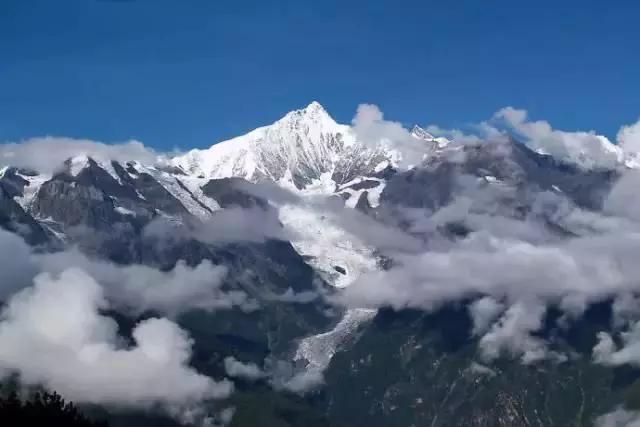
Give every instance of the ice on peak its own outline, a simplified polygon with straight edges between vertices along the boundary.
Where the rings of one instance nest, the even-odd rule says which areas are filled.
[[[77,176],[82,170],[89,166],[90,162],[90,157],[84,154],[82,154],[69,158],[65,163],[68,168],[68,172],[73,176]]]
[[[433,142],[435,143],[438,149],[443,148],[451,142],[448,139],[443,137],[437,137],[432,134],[423,128],[415,124],[411,131],[411,135],[415,138],[426,141]]]
[[[258,128],[242,136],[218,143],[205,150],[192,150],[184,155],[173,158],[171,163],[188,173],[209,178],[217,178],[237,176],[250,180],[257,180],[265,177],[279,182],[288,171],[295,183],[308,183],[325,173],[331,171],[347,147],[354,145],[355,139],[349,126],[338,124],[319,103],[314,101],[304,108],[290,112],[280,119],[270,125]]]
[[[411,131],[411,135],[415,137],[416,138],[431,141],[435,140],[435,137],[430,133],[423,128],[417,125],[414,125]]]
[[[321,121],[326,121],[336,123],[324,107],[317,101],[313,101],[309,104],[303,108],[291,111],[285,114],[281,119],[276,122],[285,121],[298,118],[304,118],[308,120],[316,122]]]
[[[91,166],[96,166],[103,170],[113,177],[117,182],[121,183],[121,180],[113,166],[112,160],[95,158],[86,154],[80,154],[66,160],[64,164],[67,169],[67,172],[72,176],[77,176],[85,169]]]
[[[304,108],[292,111],[268,127],[281,127],[302,128],[310,126],[318,127],[327,131],[337,131],[337,128],[341,126],[335,121],[321,104],[316,101],[312,101],[309,105]]]
[[[303,111],[305,114],[314,115],[318,115],[323,114],[328,115],[328,113],[324,107],[318,102],[314,100],[303,109],[299,111]]]

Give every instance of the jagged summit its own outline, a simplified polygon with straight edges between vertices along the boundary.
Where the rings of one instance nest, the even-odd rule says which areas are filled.
[[[329,116],[329,114],[325,108],[317,101],[314,100],[308,104],[305,108],[293,111],[287,114],[296,114],[305,115],[313,117],[322,116]]]
[[[421,127],[417,125],[414,125],[411,131],[411,134],[415,137],[419,139],[432,140],[436,139],[433,135]]]
[[[442,137],[436,137],[432,134],[423,128],[417,125],[414,125],[411,131],[411,135],[415,138],[421,140],[435,143],[436,148],[442,148],[449,144],[451,141],[446,138]]]
[[[350,127],[336,122],[318,102],[314,101],[304,108],[290,112],[273,124],[256,129],[242,136],[218,143],[205,150],[192,150],[184,155],[172,159],[172,164],[181,168],[187,173],[209,178],[217,178],[237,176],[253,181],[268,178],[275,181],[288,180],[300,189],[326,174],[333,176],[337,171],[342,179],[351,174],[340,170],[346,168],[355,171],[355,166],[360,167],[374,157],[379,157],[379,153],[359,145]]]

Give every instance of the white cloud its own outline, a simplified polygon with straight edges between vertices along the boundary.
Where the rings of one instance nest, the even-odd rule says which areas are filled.
[[[249,381],[256,381],[262,379],[267,379],[270,385],[276,390],[284,390],[298,394],[304,394],[316,389],[325,383],[322,369],[315,367],[308,366],[303,370],[298,370],[289,362],[282,360],[268,363],[268,368],[264,370],[254,363],[245,363],[238,360],[233,357],[225,357],[224,362],[225,371],[228,377],[242,379]]]
[[[0,260],[0,269],[3,273],[0,279],[0,299],[4,299],[21,289],[30,285],[34,277],[41,272],[59,274],[69,268],[77,267],[85,271],[103,286],[106,297],[116,308],[137,314],[150,310],[172,316],[194,309],[202,309],[212,311],[237,307],[249,311],[256,308],[256,303],[243,290],[225,287],[228,271],[226,266],[213,264],[208,260],[204,260],[198,265],[191,267],[183,261],[178,261],[172,270],[166,271],[144,265],[117,265],[107,261],[90,258],[75,249],[51,253],[36,253],[17,235],[0,229],[0,250],[4,255]],[[293,295],[285,294],[284,299],[296,297],[312,298],[310,295]]]
[[[607,365],[615,365],[613,366],[628,364],[640,366],[640,320],[631,325],[630,329],[621,333],[622,346],[618,348],[610,333],[602,332],[598,334],[598,342],[593,349],[593,357],[596,362]]]
[[[30,284],[32,279],[37,272],[37,267],[33,262],[31,256],[31,248],[25,243],[23,239],[13,233],[0,229],[0,263],[0,300],[3,300],[18,290]]]
[[[480,364],[476,362],[472,362],[468,369],[471,373],[478,375],[484,375],[492,377],[498,374],[496,371],[484,365]]]
[[[320,387],[324,382],[324,376],[321,370],[310,369],[304,371],[298,372],[278,387],[291,392],[300,394],[304,394]]]
[[[493,325],[490,331],[480,339],[479,346],[483,359],[490,361],[498,357],[505,352],[513,356],[520,356],[523,363],[528,364],[546,358],[547,354],[547,349],[543,340],[530,335],[541,328],[546,310],[546,306],[538,301],[519,301],[509,307],[497,323]]]
[[[360,104],[357,109],[356,116],[352,119],[352,124],[357,136],[363,141],[377,143],[381,141],[415,141],[410,132],[401,123],[385,120],[382,112],[377,105],[369,104]]]
[[[478,293],[499,299],[506,298],[512,301],[533,297],[558,302],[568,294],[581,294],[593,301],[633,288],[640,273],[640,268],[634,260],[633,254],[640,250],[640,234],[626,232],[614,235],[592,236],[554,244],[537,244],[505,238],[498,238],[478,232],[452,246],[415,255],[398,254],[394,256],[394,265],[390,270],[365,273],[339,295],[341,301],[351,307],[371,307],[390,306],[397,309],[408,308],[432,309],[445,302],[456,300],[470,294]]]
[[[613,340],[612,336],[606,332],[601,332],[597,334],[598,342],[594,347],[592,351],[593,358],[595,362],[603,364],[610,364],[611,359],[611,355],[616,351],[616,345]]]
[[[242,307],[250,302],[247,295],[243,291],[223,288],[228,273],[226,266],[217,266],[206,260],[193,267],[187,266],[183,261],[179,261],[172,270],[166,272],[143,265],[135,265],[119,266],[109,262],[91,259],[74,250],[44,255],[35,257],[41,269],[48,272],[59,273],[70,267],[78,267],[87,272],[104,287],[106,295],[110,302],[119,308],[136,313],[152,310],[165,314],[174,315],[193,309],[203,309],[208,310],[227,309],[237,306]]]
[[[481,335],[485,333],[504,309],[504,305],[490,297],[484,297],[473,302],[469,307],[469,311],[471,315],[473,323],[473,329],[472,333],[475,335]]]
[[[632,153],[640,153],[640,119],[637,122],[631,125],[626,125],[621,127],[617,135],[617,140],[619,145],[623,148],[625,152]]]
[[[133,141],[117,144],[110,144],[84,139],[78,139],[59,137],[42,137],[29,139],[18,143],[8,143],[0,144],[0,166],[6,165],[31,169],[43,173],[52,173],[62,166],[64,161],[72,157],[84,155],[91,157],[98,161],[103,161],[107,162],[112,160],[123,162],[136,160],[146,164],[154,164],[162,160],[162,155],[138,141]]]
[[[458,144],[475,144],[487,142],[499,142],[506,141],[508,137],[507,133],[497,128],[485,121],[470,126],[467,132],[457,129],[446,129],[434,124],[428,126],[426,130],[435,136],[439,136],[444,137]]]
[[[425,155],[425,147],[424,142],[412,136],[411,132],[398,122],[385,120],[382,112],[376,105],[368,104],[359,105],[355,116],[352,121],[352,128],[358,140],[368,145],[372,148],[376,148],[381,146],[392,147],[401,155],[401,158],[393,159],[402,167],[411,167],[409,166],[420,164]]]
[[[217,382],[196,372],[188,365],[192,343],[186,332],[167,319],[155,318],[142,321],[132,330],[133,344],[129,345],[117,333],[117,323],[99,312],[108,307],[102,289],[94,279],[80,269],[68,269],[58,277],[44,274],[37,276],[32,287],[25,289],[10,299],[2,314],[0,325],[0,367],[3,373],[18,372],[24,384],[42,384],[61,393],[73,401],[127,407],[144,407],[159,404],[172,411],[200,404],[203,400],[225,398],[232,392],[233,386],[229,381]]]
[[[638,197],[638,189],[640,185],[640,171],[634,170],[628,170],[618,180],[609,193],[604,202],[604,212],[637,221],[640,220],[640,197]]]
[[[636,295],[632,292],[623,292],[615,297],[612,308],[614,317],[613,320],[614,327],[619,328],[627,326],[635,319],[640,318],[640,296]]]
[[[543,120],[531,121],[527,111],[508,106],[496,111],[490,120],[468,125],[465,131],[458,129],[446,129],[434,124],[428,126],[425,130],[436,136],[441,136],[461,144],[473,144],[484,143],[488,141],[506,141],[511,134],[535,151],[548,154],[560,160],[579,165],[586,168],[613,168],[620,165],[624,159],[637,158],[631,163],[637,163],[637,159],[640,152],[640,120],[634,124],[622,126],[617,134],[616,140],[617,145],[604,136],[599,134],[595,131],[566,131],[554,129],[549,122]]]
[[[527,145],[534,150],[548,154],[559,159],[575,163],[588,168],[594,167],[613,168],[622,160],[623,155],[622,151],[604,136],[597,134],[593,131],[580,131],[570,132],[553,129],[547,121],[529,121],[527,111],[509,107],[500,110],[494,114],[494,120],[502,120],[519,136],[524,137]]]
[[[434,213],[411,211],[404,217],[412,230],[434,233],[442,222],[461,221],[471,226],[472,231],[467,237],[452,241],[430,237],[426,245],[418,250],[403,250],[399,245],[387,254],[392,258],[391,269],[364,273],[349,287],[339,291],[334,301],[352,308],[389,306],[395,309],[411,308],[434,310],[446,303],[478,295],[484,297],[469,306],[475,333],[481,337],[480,348],[486,358],[491,359],[504,354],[519,357],[527,364],[542,358],[562,359],[560,355],[548,349],[547,343],[531,334],[540,327],[547,306],[551,304],[564,311],[563,321],[569,321],[581,315],[590,303],[613,297],[616,324],[623,325],[638,319],[640,312],[634,308],[634,296],[640,289],[637,281],[640,271],[635,255],[640,251],[640,214],[624,203],[625,196],[619,196],[619,210],[610,207],[605,214],[578,209],[560,195],[544,193],[542,200],[535,199],[531,218],[516,220],[504,217],[482,188],[474,187],[474,192],[464,193],[466,197]],[[617,363],[640,363],[640,349],[636,352],[634,335],[627,332],[624,349],[612,352]],[[551,233],[545,222],[536,220],[536,214],[551,219],[557,224],[577,234],[570,238]],[[495,317],[503,310],[503,303],[507,310],[496,324]],[[635,187],[621,181],[619,185],[631,190]]]
[[[236,242],[254,242],[261,243],[269,239],[290,240],[294,239],[293,231],[283,227],[275,211],[271,209],[230,207],[216,211],[211,217],[204,220],[196,220],[189,224],[175,223],[160,217],[148,224],[145,230],[145,236],[172,240],[193,239],[210,244],[224,244]]]
[[[595,427],[640,427],[640,412],[634,411],[629,411],[619,407],[613,411],[598,417],[595,421]]]
[[[240,378],[251,381],[254,381],[259,379],[265,377],[266,374],[254,363],[245,363],[241,362],[233,357],[226,357],[224,360],[224,365],[226,373],[229,377],[236,378]]]

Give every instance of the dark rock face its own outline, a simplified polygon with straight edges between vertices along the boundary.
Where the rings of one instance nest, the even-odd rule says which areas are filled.
[[[152,217],[153,213],[150,209],[143,206],[134,188],[122,185],[90,159],[89,166],[78,173],[75,177],[66,171],[61,172],[55,175],[41,186],[33,202],[32,211],[35,216],[42,218],[49,218],[67,227],[86,227],[100,231],[107,232],[113,228],[114,224],[123,223],[133,226],[133,215],[125,215],[117,210],[117,206],[121,206],[147,219]]]
[[[344,267],[338,266],[333,266],[333,269],[339,273],[345,275],[347,273]]]
[[[617,176],[616,171],[586,171],[574,166],[561,163],[548,156],[533,152],[524,145],[514,141],[506,143],[488,143],[466,146],[455,157],[435,156],[431,158],[421,167],[397,174],[388,182],[381,195],[382,203],[435,210],[451,202],[454,196],[459,193],[464,184],[460,181],[467,176],[478,178],[489,176],[516,189],[515,203],[526,204],[527,195],[542,191],[562,191],[579,206],[591,209],[601,208],[603,196],[607,193]]]
[[[24,187],[28,185],[28,181],[19,175],[18,174],[18,169],[14,168],[8,168],[0,180],[4,192],[12,198],[22,196],[24,193]],[[24,175],[24,173],[28,171],[21,171]]]
[[[224,178],[220,179],[212,179],[201,188],[204,194],[216,200],[222,208],[226,208],[235,206],[245,208],[250,208],[257,207],[266,208],[266,202],[255,196],[250,194],[243,190],[243,185],[250,185],[247,181],[241,178]]]
[[[531,426],[592,425],[595,418],[609,409],[613,403],[622,398],[623,390],[610,388],[617,375],[615,370],[589,362],[591,347],[572,342],[568,338],[577,338],[572,332],[548,330],[539,331],[547,337],[563,332],[571,350],[586,358],[566,364],[549,363],[536,367],[523,366],[518,360],[504,359],[492,365],[490,371],[471,364],[476,358],[477,339],[471,335],[472,324],[465,303],[445,306],[431,314],[410,310],[399,311],[381,310],[372,323],[362,331],[356,343],[335,356],[326,375],[327,387],[323,394],[331,425],[346,426],[362,423],[373,426],[400,426],[417,425],[452,426]],[[582,333],[580,339],[595,343],[596,333],[605,325],[596,317],[588,315],[580,326]]]
[[[467,300],[432,312],[380,310],[372,322],[362,326],[349,344],[336,353],[325,375],[326,386],[303,399],[274,391],[262,382],[255,386],[239,383],[236,425],[253,425],[273,420],[273,425],[392,426],[426,425],[459,426],[591,425],[595,416],[608,410],[630,390],[639,389],[637,370],[610,369],[589,362],[597,332],[610,323],[610,305],[593,308],[578,326],[561,331],[549,320],[538,334],[552,339],[577,358],[564,364],[546,363],[538,367],[523,366],[518,360],[502,359],[483,372],[471,368],[477,357],[478,339],[472,335]],[[262,243],[206,244],[190,237],[162,243],[144,233],[146,225],[163,214],[189,228],[195,219],[180,202],[151,175],[139,172],[132,164],[111,163],[116,178],[93,160],[75,176],[65,169],[43,184],[26,212],[13,198],[23,195],[27,181],[9,169],[0,180],[0,227],[20,234],[32,245],[48,244],[53,237],[42,224],[45,217],[58,225],[70,245],[77,245],[88,254],[120,264],[143,264],[170,271],[181,259],[192,267],[206,260],[229,267],[230,273],[224,289],[241,290],[259,303],[256,311],[226,310],[217,312],[191,311],[176,319],[195,339],[193,365],[203,373],[219,377],[225,375],[220,362],[228,355],[260,364],[267,358],[287,358],[300,338],[329,330],[341,314],[320,299],[303,304],[277,300],[286,293],[328,291],[325,285],[289,241],[271,240]],[[432,209],[442,208],[470,186],[509,188],[500,202],[500,213],[522,219],[531,208],[532,195],[545,191],[563,192],[576,206],[599,210],[603,197],[617,178],[616,171],[586,171],[561,163],[514,143],[463,147],[461,156],[452,158],[436,153],[422,166],[402,173],[390,167],[372,172],[380,158],[370,158],[353,165],[341,164],[332,177],[340,185],[361,176],[387,180],[378,209],[368,203],[368,191],[383,184],[371,178],[348,187],[362,191],[355,208],[380,220],[395,206]],[[247,191],[248,182],[240,178],[211,179],[201,190],[223,208],[272,209],[268,202]],[[472,231],[465,223],[451,222],[442,227],[441,234],[450,239],[463,238]],[[118,322],[134,325],[137,319],[121,315]],[[304,186],[309,171],[302,171],[296,182]],[[391,268],[391,258],[381,258],[382,268]],[[344,266],[333,265],[337,274],[348,274]],[[344,204],[348,192],[332,196]],[[134,425],[128,419],[120,425]]]
[[[344,188],[342,189],[348,188],[352,189],[356,191],[364,189],[370,189],[378,187],[380,184],[380,182],[375,180],[366,179],[354,184]]]
[[[218,351],[227,354],[230,350],[216,335],[231,337],[239,342],[251,342],[271,353],[290,350],[294,339],[326,327],[331,319],[324,314],[323,302],[296,304],[278,301],[277,297],[288,291],[298,292],[313,291],[319,286],[325,286],[289,242],[272,240],[261,243],[234,243],[222,245],[210,245],[191,238],[159,242],[144,233],[145,227],[162,212],[187,226],[201,220],[192,216],[181,203],[151,175],[139,172],[131,165],[110,164],[119,179],[115,178],[99,164],[89,158],[86,166],[73,176],[69,165],[42,185],[31,203],[31,214],[24,211],[11,197],[21,195],[25,180],[15,175],[6,175],[0,183],[0,226],[21,233],[31,243],[47,242],[47,235],[35,218],[44,218],[57,226],[69,245],[77,245],[88,255],[121,264],[143,264],[170,271],[180,259],[193,267],[206,260],[227,266],[230,272],[225,287],[243,291],[258,303],[258,310],[249,314],[236,309],[223,313],[187,313],[184,321],[198,331],[203,323],[207,324],[206,338],[219,343]],[[268,208],[267,202],[244,191],[242,185],[251,185],[242,179],[224,179],[210,181],[203,189],[206,195],[215,198],[222,207]]]
[[[109,230],[115,223],[123,221],[125,217],[117,212],[112,199],[99,189],[93,186],[76,185],[76,183],[62,179],[57,179],[48,182],[43,185],[34,201],[33,212],[40,217],[49,218],[69,226],[76,226],[83,225],[100,230]]]
[[[4,229],[15,233],[23,237],[28,244],[35,245],[41,245],[47,243],[49,240],[47,233],[40,224],[31,217],[31,215],[27,214],[19,204],[12,199],[15,194],[15,187],[0,180],[0,226]]]
[[[370,214],[373,210],[368,200],[368,193],[367,191],[363,191],[360,196],[356,204],[355,208],[367,214]]]
[[[140,173],[130,165],[127,165],[126,170],[116,162],[112,162],[113,167],[123,183],[124,188],[134,189],[135,197],[129,197],[139,203],[145,200],[148,204],[148,210],[154,209],[159,210],[168,214],[182,217],[189,216],[188,212],[184,206],[160,184],[150,175],[146,173]]]
[[[374,169],[378,164],[387,160],[387,156],[382,153],[367,153],[364,147],[359,146],[347,151],[341,158],[337,164],[331,178],[338,186],[349,182],[356,178],[361,177],[373,176],[375,174]]]

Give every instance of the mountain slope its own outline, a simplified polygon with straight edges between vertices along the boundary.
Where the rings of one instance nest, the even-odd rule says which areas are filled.
[[[305,187],[327,174],[335,184],[342,184],[360,176],[373,172],[376,166],[392,157],[394,153],[382,147],[368,147],[357,141],[351,127],[336,123],[318,102],[313,102],[304,109],[293,111],[271,125],[262,127],[236,138],[218,143],[205,150],[192,150],[182,156],[175,157],[170,161],[173,165],[182,168],[186,173],[208,178],[241,177],[251,181],[256,181],[267,178],[277,182],[282,181],[290,182],[300,189]]]
[[[523,366],[514,352],[493,361],[481,361],[478,352],[480,336],[473,334],[469,306],[478,295],[472,291],[461,300],[422,310],[371,308],[367,305],[332,304],[336,295],[362,284],[359,278],[373,279],[399,263],[384,250],[402,232],[404,237],[393,249],[402,252],[405,242],[435,243],[440,261],[474,232],[489,232],[487,224],[532,227],[540,240],[549,236],[555,242],[577,236],[554,210],[557,200],[588,215],[600,212],[604,199],[625,169],[590,170],[532,150],[514,140],[460,144],[436,137],[416,126],[410,133],[422,155],[412,168],[404,169],[394,161],[399,157],[392,144],[371,145],[358,139],[353,128],[336,123],[319,104],[313,103],[271,124],[205,150],[194,150],[158,164],[97,159],[78,153],[50,175],[8,167],[0,170],[0,226],[18,234],[41,250],[76,247],[88,256],[122,265],[146,264],[166,272],[181,262],[191,267],[205,261],[230,269],[223,288],[244,294],[249,302],[238,309],[212,311],[193,309],[176,317],[194,338],[194,366],[209,376],[224,376],[224,357],[248,361],[267,371],[281,369],[291,378],[310,373],[325,380],[323,387],[301,398],[274,387],[267,379],[237,382],[238,422],[255,423],[256,415],[286,425],[299,425],[301,419],[318,420],[318,425],[467,425],[592,425],[596,415],[606,412],[637,388],[638,371],[594,364],[589,357],[599,332],[612,325],[612,301],[604,301],[606,320],[585,321],[577,331],[550,309],[541,328],[523,331],[565,351],[568,359]],[[247,240],[206,239],[206,229],[219,218],[242,217],[244,209],[256,214],[240,226],[264,231],[272,227],[284,232]],[[402,282],[416,279],[415,292],[434,278],[410,275],[391,276],[389,295],[403,294]],[[271,196],[261,181],[274,180],[290,197]],[[121,314],[120,323],[131,326],[152,312],[139,315]],[[159,224],[159,234],[146,233]]]

